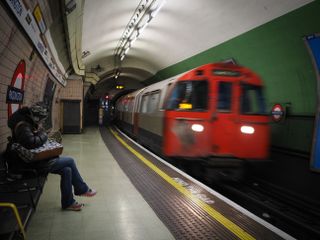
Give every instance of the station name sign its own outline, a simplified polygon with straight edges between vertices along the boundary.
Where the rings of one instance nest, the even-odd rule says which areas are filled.
[[[10,86],[8,86],[6,99],[6,103],[14,103],[19,104],[23,103],[24,95],[24,91],[20,89]]]

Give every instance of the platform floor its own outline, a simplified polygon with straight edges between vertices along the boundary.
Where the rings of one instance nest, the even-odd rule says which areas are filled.
[[[72,156],[76,159],[77,165],[84,179],[88,185],[96,189],[99,193],[93,198],[76,198],[79,202],[83,202],[85,206],[80,212],[62,211],[60,205],[60,194],[59,185],[60,177],[57,175],[50,174],[46,183],[36,211],[27,229],[27,238],[31,240],[100,240],[104,239],[113,240],[148,240],[152,239],[159,240],[168,240],[175,239],[153,211],[120,168],[106,147],[102,139],[98,128],[86,128],[84,134],[68,135],[63,135],[64,155]]]
[[[171,166],[154,155],[143,150],[133,142],[112,129],[100,128],[87,128],[82,135],[63,135],[64,154],[75,157],[79,169],[88,185],[98,190],[98,194],[93,198],[76,198],[80,202],[86,204],[83,210],[79,212],[61,211],[60,204],[59,176],[50,175],[46,184],[37,209],[27,230],[28,239],[36,240],[71,239],[89,240],[102,239],[132,240],[213,239],[244,239],[293,239],[292,237],[259,218],[177,169]]]

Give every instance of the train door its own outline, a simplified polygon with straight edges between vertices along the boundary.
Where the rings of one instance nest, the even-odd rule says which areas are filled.
[[[211,147],[212,155],[217,156],[233,156],[233,145],[238,143],[234,143],[235,119],[235,111],[236,111],[234,102],[236,95],[236,83],[226,80],[219,80],[217,81],[213,81],[216,85],[212,92],[216,94],[214,97],[215,101],[214,101],[211,119]]]
[[[139,113],[141,105],[141,93],[147,88],[143,88],[135,94],[135,99],[133,107],[133,111],[132,115],[133,121],[133,134],[136,138],[138,136],[139,132]]]
[[[234,151],[237,156],[241,158],[245,158],[264,159],[268,157],[269,145],[270,136],[269,135],[270,128],[269,123],[269,118],[266,112],[265,101],[262,90],[262,86],[243,82],[239,84],[239,98],[238,105],[239,109],[236,124],[235,135],[235,139],[236,143],[234,146]]]

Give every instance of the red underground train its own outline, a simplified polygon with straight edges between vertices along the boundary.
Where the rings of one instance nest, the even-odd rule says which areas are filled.
[[[119,127],[139,142],[165,157],[188,159],[206,159],[211,162],[213,158],[225,159],[249,159],[253,160],[266,159],[268,155],[270,135],[269,118],[266,112],[265,101],[263,94],[263,83],[259,76],[248,68],[236,65],[223,63],[213,63],[204,65],[189,71],[181,76],[168,79],[121,97],[116,104],[116,117]]]

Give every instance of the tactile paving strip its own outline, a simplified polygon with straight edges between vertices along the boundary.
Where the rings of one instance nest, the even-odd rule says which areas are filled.
[[[157,174],[148,167],[128,150],[124,150],[123,146],[114,138],[108,130],[104,128],[100,128],[101,135],[106,145],[122,169],[127,175],[133,184],[145,199],[164,224],[165,224],[176,239],[240,239],[221,224],[214,219],[193,201],[186,197]],[[249,221],[240,214],[237,214],[238,221],[237,224],[244,228],[246,232],[254,235],[254,238],[261,239],[281,239],[279,236],[271,232],[260,229],[251,230],[246,228],[241,221]],[[165,169],[173,174],[173,170],[169,168],[157,160],[156,165]],[[249,219],[254,224],[255,222]]]

